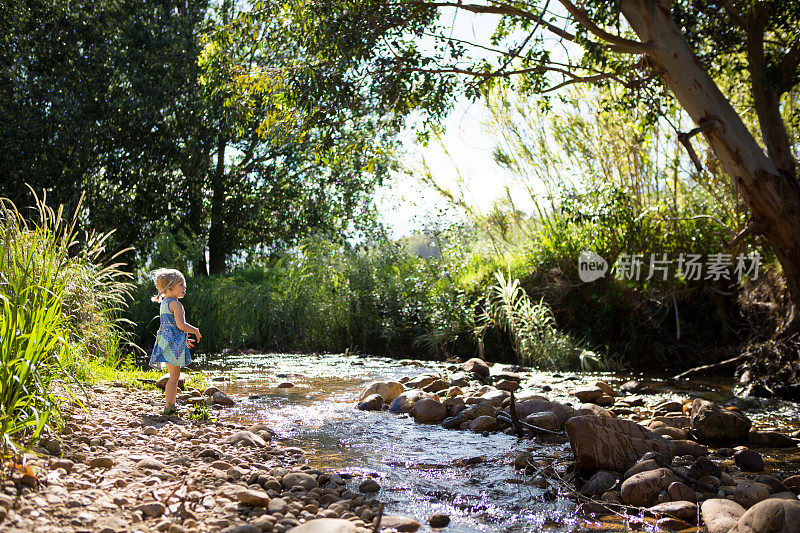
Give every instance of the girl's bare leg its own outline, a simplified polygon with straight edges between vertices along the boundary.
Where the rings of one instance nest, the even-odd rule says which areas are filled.
[[[167,363],[166,365],[170,376],[165,388],[165,399],[167,408],[176,403],[177,387],[180,375],[180,366],[174,365]]]

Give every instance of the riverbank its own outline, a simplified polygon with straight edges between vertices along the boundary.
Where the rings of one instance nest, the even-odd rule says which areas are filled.
[[[89,411],[75,409],[70,414],[62,435],[43,439],[33,453],[25,454],[24,467],[16,469],[13,479],[5,479],[0,496],[0,530],[26,532],[143,532],[284,531],[315,518],[339,518],[350,521],[356,531],[365,532],[379,513],[378,502],[348,490],[345,481],[349,476],[313,469],[303,464],[303,449],[281,445],[264,423],[246,426],[215,421],[194,421],[182,416],[162,417],[163,393],[155,389],[133,389],[110,385],[97,385],[87,389]]]

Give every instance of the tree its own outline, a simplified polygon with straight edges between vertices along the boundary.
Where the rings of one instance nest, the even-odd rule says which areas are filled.
[[[792,144],[782,115],[781,98],[800,83],[800,6],[797,2],[729,0],[702,2],[691,0],[602,0],[577,4],[569,0],[526,2],[402,1],[344,0],[309,4],[288,2],[286,9],[305,33],[301,42],[330,56],[355,58],[400,113],[414,107],[426,109],[432,117],[440,117],[457,91],[475,98],[497,83],[509,84],[522,91],[550,96],[562,87],[576,83],[619,83],[629,90],[620,104],[645,101],[653,111],[650,120],[658,120],[659,111],[677,101],[697,126],[680,136],[695,164],[701,165],[690,144],[693,135],[702,134],[753,215],[751,225],[732,240],[737,243],[750,234],[762,235],[780,261],[795,310],[788,322],[786,332],[800,331],[800,193]],[[446,11],[497,17],[498,25],[490,42],[469,42],[452,37],[447,21],[453,17],[439,16]],[[732,75],[746,82],[749,94],[737,94],[742,108],[752,101],[761,131],[751,132],[714,79]],[[336,26],[346,33],[331,44],[325,43],[323,36]],[[426,54],[417,39],[426,38],[431,52]]]

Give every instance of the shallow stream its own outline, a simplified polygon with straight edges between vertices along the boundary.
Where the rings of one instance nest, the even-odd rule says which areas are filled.
[[[262,421],[277,432],[282,443],[302,447],[311,466],[351,473],[356,480],[372,475],[382,488],[375,498],[386,503],[385,514],[407,515],[426,525],[429,515],[442,512],[452,518],[448,531],[469,533],[486,532],[576,531],[607,530],[611,524],[591,523],[575,515],[575,504],[551,487],[543,488],[533,485],[531,477],[514,471],[513,460],[519,451],[529,450],[542,460],[570,459],[569,446],[540,445],[503,434],[484,435],[444,429],[438,425],[420,425],[406,415],[359,411],[354,408],[360,390],[371,380],[394,380],[423,373],[445,371],[448,365],[427,362],[423,367],[405,366],[387,358],[329,355],[260,354],[200,357],[198,362],[214,384],[237,400],[237,406],[216,413],[219,418],[245,423]],[[730,383],[695,381],[676,384],[662,379],[603,374],[560,374],[516,369],[523,377],[521,390],[538,392],[553,400],[576,404],[569,392],[602,379],[614,386],[631,379],[646,380],[652,392],[643,396],[647,406],[669,399],[681,400],[693,396],[739,405],[759,427],[778,427],[786,433],[800,429],[800,408],[791,402],[733,399]],[[778,451],[772,456],[765,454],[772,469],[800,470],[800,455]],[[278,383],[293,383],[292,388],[278,388]]]

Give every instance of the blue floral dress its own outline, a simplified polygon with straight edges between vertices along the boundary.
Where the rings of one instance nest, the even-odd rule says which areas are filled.
[[[187,366],[191,361],[191,355],[187,343],[187,333],[178,329],[175,319],[174,313],[170,310],[169,305],[175,298],[165,298],[160,305],[160,327],[157,333],[155,345],[150,360],[150,365],[154,367],[156,363],[161,362],[179,366]]]

